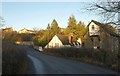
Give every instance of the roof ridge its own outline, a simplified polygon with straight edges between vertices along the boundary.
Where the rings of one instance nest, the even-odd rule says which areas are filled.
[[[105,27],[106,26],[108,25],[104,23],[101,23],[95,20],[91,20],[91,21],[87,26],[88,28],[91,23],[92,22],[93,22],[97,25],[103,28],[103,30],[112,36],[119,36],[115,33],[114,33]],[[87,29],[87,31],[88,31],[88,30]]]

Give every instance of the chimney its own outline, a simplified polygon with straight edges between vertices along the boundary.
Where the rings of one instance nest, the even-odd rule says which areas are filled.
[[[69,42],[70,44],[73,43],[73,33],[70,33],[69,38]]]

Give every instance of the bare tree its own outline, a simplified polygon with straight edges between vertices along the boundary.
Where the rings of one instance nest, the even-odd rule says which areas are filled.
[[[113,24],[117,26],[120,25],[120,1],[114,1],[106,0],[108,1],[100,2],[101,1],[91,3],[87,9],[89,11],[95,12],[102,17],[103,17],[103,19],[104,23],[109,24]]]
[[[100,0],[97,2],[95,2],[91,3],[87,9],[89,11],[90,11],[94,12],[103,17],[104,18],[100,18],[104,21],[105,24],[112,24],[118,29],[120,29],[120,28],[117,27],[120,27],[120,1],[114,1],[110,0],[112,1],[108,0],[103,2],[100,2]],[[118,53],[117,54],[118,58],[118,62],[117,63],[120,63],[120,52],[119,54],[120,50],[120,35],[118,34],[117,34],[113,37],[116,37],[118,40]],[[117,64],[119,65],[120,65],[120,64]],[[120,67],[119,68],[120,70]]]

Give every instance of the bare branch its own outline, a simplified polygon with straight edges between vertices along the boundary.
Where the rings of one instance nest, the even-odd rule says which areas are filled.
[[[104,22],[109,23],[116,25],[120,25],[119,18],[118,20],[119,16],[118,18],[120,11],[120,2],[95,2],[97,3],[93,2],[95,3],[91,3],[91,5],[86,9],[91,12],[91,11],[97,13],[95,14],[102,15],[100,16],[104,18],[101,18]]]

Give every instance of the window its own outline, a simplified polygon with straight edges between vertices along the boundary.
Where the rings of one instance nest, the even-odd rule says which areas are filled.
[[[92,25],[92,29],[94,29],[94,25]]]
[[[59,43],[55,43],[55,47],[59,47]]]

